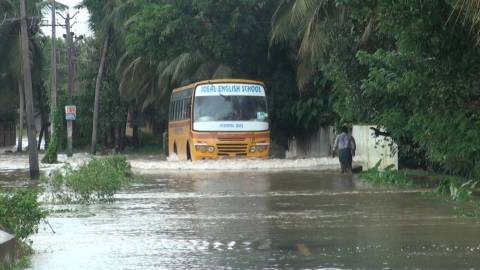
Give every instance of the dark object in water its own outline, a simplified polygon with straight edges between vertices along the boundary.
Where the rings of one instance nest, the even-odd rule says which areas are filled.
[[[361,173],[363,171],[363,167],[360,165],[356,165],[352,166],[352,173],[355,174]]]

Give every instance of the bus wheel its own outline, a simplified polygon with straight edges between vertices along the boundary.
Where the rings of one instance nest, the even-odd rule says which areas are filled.
[[[191,156],[191,152],[190,148],[189,143],[187,143],[186,148],[186,150],[187,160],[191,161],[192,160]]]
[[[174,154],[177,155],[178,155],[178,153],[176,143],[174,143],[173,150]]]

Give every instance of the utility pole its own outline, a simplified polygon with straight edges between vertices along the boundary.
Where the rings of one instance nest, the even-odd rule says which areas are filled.
[[[51,62],[51,104],[50,108],[51,136],[52,140],[54,138],[55,122],[55,112],[57,108],[57,90],[56,85],[57,87],[56,56],[56,4],[55,0],[51,0],[51,10],[52,24],[51,22],[52,27]]]
[[[33,103],[33,98],[32,83],[30,61],[29,41],[27,25],[26,7],[25,0],[20,0],[21,29],[21,40],[23,69],[24,81],[24,86],[26,103],[27,121],[27,128],[29,147],[29,153],[30,175],[31,180],[39,180],[39,167],[37,147],[35,132],[34,112]]]
[[[72,71],[73,73],[72,62],[72,35],[70,29],[70,19],[69,9],[67,9],[66,26],[66,39],[67,47],[68,69],[68,106],[73,104],[72,94],[73,86],[73,76]],[[73,120],[67,120],[67,139],[68,143],[67,156],[72,158],[73,154],[73,145],[72,147],[73,141]]]
[[[72,25],[70,22],[78,13],[78,11],[72,16],[70,16],[68,6],[67,9],[67,14],[64,18],[60,13],[59,15],[65,19],[66,35],[64,35],[66,42],[67,47],[68,71],[68,84],[67,82],[68,90],[68,104],[65,109],[66,113],[67,127],[67,156],[72,158],[73,154],[73,122],[76,116],[76,107],[72,105],[73,101],[72,93],[73,89],[73,61],[72,56],[73,52],[72,48],[73,44],[73,34],[70,29]]]

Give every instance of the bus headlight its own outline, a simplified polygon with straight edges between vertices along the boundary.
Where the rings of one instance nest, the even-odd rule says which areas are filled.
[[[266,150],[266,146],[257,146],[257,150],[260,152],[264,152]]]
[[[207,152],[208,146],[203,144],[198,144],[196,145],[195,146],[196,150],[202,152],[202,153],[206,153]]]
[[[261,143],[258,143],[250,148],[250,152],[252,153],[259,152],[263,152],[267,150],[269,145],[269,143],[259,142]]]
[[[209,153],[213,153],[215,151],[215,147],[213,146],[211,146],[205,143],[202,142],[200,143],[195,144],[195,148],[196,150],[201,152],[202,153],[206,153],[208,151]]]

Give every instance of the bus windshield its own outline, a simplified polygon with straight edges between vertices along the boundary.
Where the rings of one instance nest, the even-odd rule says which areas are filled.
[[[194,106],[194,130],[201,131],[263,131],[268,130],[268,122],[267,103],[263,88],[262,86],[256,86],[261,88],[261,92],[252,95],[239,92],[242,95],[236,95],[237,91],[223,91],[211,92],[204,94],[198,91],[195,97]]]

